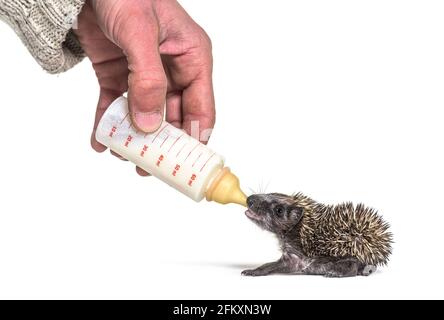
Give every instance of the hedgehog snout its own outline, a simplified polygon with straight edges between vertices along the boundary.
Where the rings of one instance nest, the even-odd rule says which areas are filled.
[[[259,196],[257,195],[252,195],[247,198],[247,204],[248,208],[254,210],[255,212],[258,208],[261,202],[261,200]]]

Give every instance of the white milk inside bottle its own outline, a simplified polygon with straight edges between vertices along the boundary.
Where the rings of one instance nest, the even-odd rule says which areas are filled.
[[[149,134],[138,132],[132,124],[128,108],[128,103],[126,97],[120,97],[111,104],[99,122],[96,133],[96,138],[99,142],[164,182],[196,201],[200,201],[206,196],[207,200],[222,203],[237,203],[245,206],[246,197],[240,189],[238,179],[230,172],[228,168],[224,168],[224,158],[183,131],[164,121],[156,132]]]

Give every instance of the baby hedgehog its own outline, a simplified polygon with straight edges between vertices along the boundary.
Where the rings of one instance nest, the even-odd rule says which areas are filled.
[[[299,274],[322,275],[329,277],[350,277],[360,275],[366,276],[375,271],[377,265],[385,265],[391,252],[392,234],[388,231],[389,225],[378,216],[375,210],[368,208],[361,204],[355,206],[351,203],[346,203],[334,206],[320,204],[300,193],[293,196],[288,196],[283,194],[274,193],[270,194],[258,194],[250,196],[247,200],[248,208],[246,215],[260,227],[273,233],[278,237],[283,255],[278,261],[265,264],[256,269],[243,271],[241,275],[250,276],[263,276],[273,274]]]

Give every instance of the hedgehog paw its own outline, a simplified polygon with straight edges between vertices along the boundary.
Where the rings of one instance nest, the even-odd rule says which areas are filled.
[[[253,277],[262,275],[256,270],[245,270],[243,271],[242,271],[241,275],[244,276],[248,276]]]
[[[363,270],[362,273],[363,276],[368,276],[376,271],[377,267],[373,265],[366,265]]]
[[[245,270],[243,271],[242,271],[241,275],[244,276],[255,276],[255,274],[254,270]]]

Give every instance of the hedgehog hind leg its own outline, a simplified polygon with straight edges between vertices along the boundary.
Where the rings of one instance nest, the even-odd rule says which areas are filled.
[[[321,275],[331,278],[354,277],[363,274],[363,270],[365,269],[365,265],[357,259],[353,257],[345,257],[341,258],[337,257],[329,257],[325,256],[323,257],[319,257],[313,258],[313,260],[309,267],[305,271],[306,274]]]
[[[357,260],[358,259],[352,258],[344,258],[338,260],[331,264],[331,267],[326,272],[324,275],[326,277],[354,277],[359,275],[360,273],[359,272],[362,267],[362,263]]]

